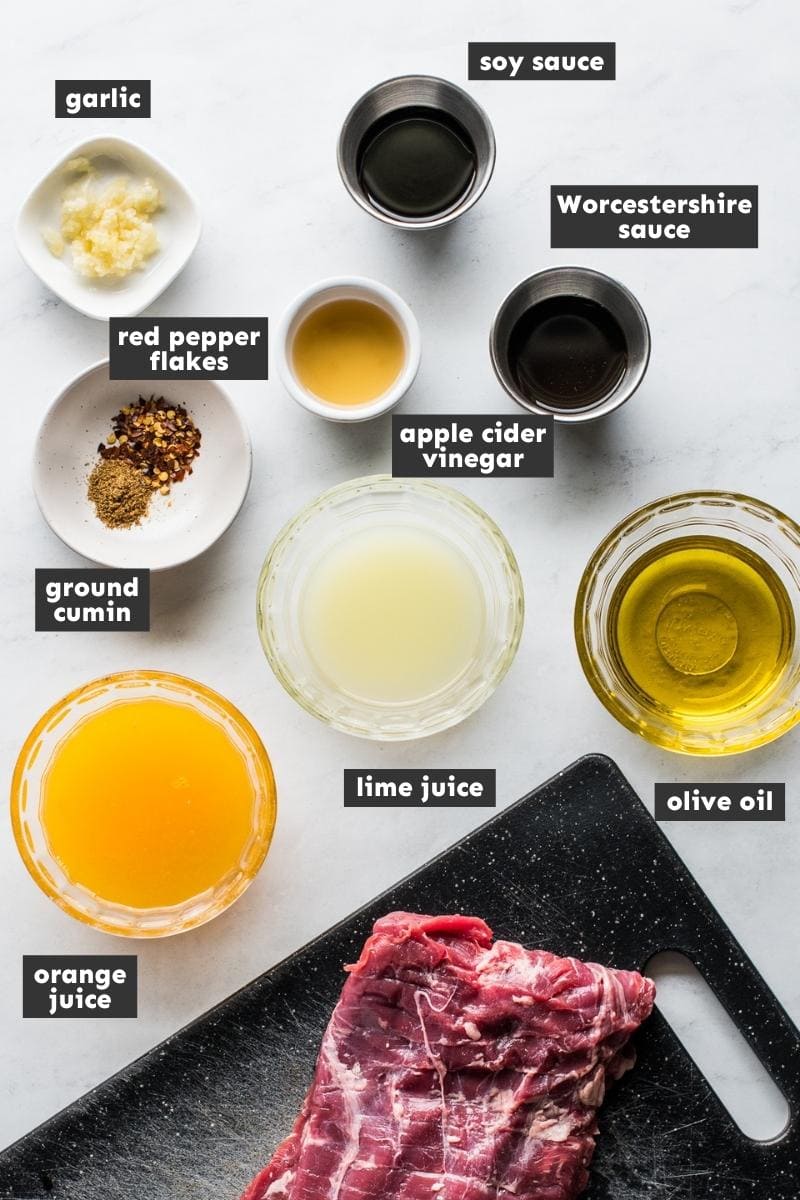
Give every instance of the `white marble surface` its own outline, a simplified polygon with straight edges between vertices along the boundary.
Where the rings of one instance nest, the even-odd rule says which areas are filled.
[[[626,409],[605,423],[559,437],[555,480],[463,483],[507,531],[525,575],[529,615],[518,659],[502,687],[477,718],[432,741],[396,747],[361,744],[317,725],[284,695],[261,656],[253,618],[255,576],[279,526],[314,494],[339,480],[388,468],[389,421],[352,429],[325,424],[293,405],[278,382],[230,385],[254,436],[255,467],[250,499],[228,536],[201,561],[155,580],[151,634],[33,634],[33,566],[81,565],[42,523],[31,495],[28,458],[44,407],[70,376],[105,353],[106,328],[73,312],[44,290],[3,237],[0,306],[5,391],[0,550],[4,595],[3,776],[8,779],[20,743],[44,708],[68,690],[103,672],[150,665],[192,675],[226,693],[256,723],[272,755],[281,793],[277,837],[263,874],[235,909],[193,935],[135,947],[80,927],[41,896],[19,862],[5,817],[0,832],[3,917],[0,927],[1,1145],[14,1139],[483,820],[481,811],[342,811],[340,774],[346,765],[495,765],[504,805],[587,750],[611,753],[649,803],[654,779],[786,779],[790,812],[786,826],[671,825],[668,835],[795,1019],[800,1019],[798,735],[741,758],[705,765],[657,751],[615,725],[584,683],[573,647],[570,614],[580,572],[595,543],[632,507],[668,492],[698,486],[742,489],[800,516],[797,331],[800,315],[793,115],[800,99],[796,65],[799,9],[780,0],[676,0],[665,6],[634,0],[524,0],[381,3],[376,0],[210,3],[87,0],[77,7],[48,2],[13,6],[5,21],[2,209],[6,230],[30,185],[70,143],[103,131],[137,138],[180,173],[200,198],[206,226],[196,257],[152,310],[160,315],[278,315],[294,293],[319,276],[355,272],[382,279],[409,300],[423,327],[423,366],[403,411],[511,411],[490,370],[486,335],[495,309],[512,285],[536,268],[573,259],[620,276],[639,297],[651,321],[654,351],[645,385]],[[480,83],[468,85],[490,114],[499,143],[496,175],[480,205],[444,234],[414,237],[390,230],[361,213],[340,184],[333,155],[340,121],[360,92],[389,75],[419,70],[465,81],[466,41],[471,39],[617,40],[616,83]],[[548,188],[552,182],[757,183],[761,189],[761,248],[756,251],[549,251]],[[25,953],[133,951],[140,957],[140,1019],[26,1022],[20,1016],[20,957]],[[154,115],[150,121],[54,120],[53,79],[152,77]]]

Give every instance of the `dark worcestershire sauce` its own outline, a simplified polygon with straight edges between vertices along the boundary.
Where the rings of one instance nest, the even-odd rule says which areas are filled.
[[[363,137],[358,153],[358,175],[364,191],[372,203],[388,213],[407,218],[423,218],[445,213],[453,208],[469,191],[476,174],[476,153],[470,137],[459,123],[441,110],[422,107],[407,107],[388,114],[372,125]]]
[[[549,298],[534,305],[522,314],[511,331],[508,348],[508,360],[513,377],[523,396],[556,409],[585,407],[602,400],[619,383],[627,364],[627,344],[621,327],[611,312],[594,300],[574,295],[563,295]]]

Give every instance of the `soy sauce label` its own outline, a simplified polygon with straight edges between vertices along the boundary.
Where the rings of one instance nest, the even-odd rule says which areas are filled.
[[[101,956],[29,956],[22,959],[23,977],[23,1018],[113,1017],[132,1018],[137,1017],[137,957],[133,955]]]
[[[655,783],[655,820],[661,821],[785,821],[785,783],[741,783],[735,784],[693,783]]]
[[[616,44],[612,42],[577,42],[573,43],[555,42],[475,42],[468,45],[468,79],[473,80],[487,79],[496,80],[614,80],[616,76]]]
[[[392,473],[395,477],[464,478],[476,477],[525,478],[552,477],[554,473],[553,418],[549,416],[492,416],[453,415],[445,417],[392,416]]]

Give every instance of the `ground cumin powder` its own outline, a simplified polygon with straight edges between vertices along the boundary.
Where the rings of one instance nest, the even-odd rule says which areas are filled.
[[[88,482],[88,498],[94,504],[98,518],[109,528],[127,528],[139,523],[147,513],[152,495],[151,486],[129,461],[122,459],[100,460],[93,469]]]

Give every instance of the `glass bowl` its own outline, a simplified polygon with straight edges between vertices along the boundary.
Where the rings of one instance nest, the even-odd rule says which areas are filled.
[[[467,718],[492,694],[510,666],[518,647],[524,618],[523,586],[516,560],[503,534],[483,510],[454,489],[422,480],[374,476],[352,480],[323,493],[280,531],[263,565],[257,590],[257,622],[263,648],[273,671],[288,693],[309,713],[342,732],[375,740],[407,740],[437,733]],[[430,694],[410,700],[380,701],[351,694],[322,672],[310,653],[302,630],[301,615],[306,585],[314,569],[331,550],[353,534],[399,528],[427,532],[461,554],[475,573],[482,601],[481,626],[475,655],[454,680]]]
[[[697,535],[721,537],[733,542],[761,558],[782,583],[794,618],[795,635],[800,628],[800,528],[789,517],[761,501],[733,493],[698,491],[662,498],[635,511],[611,531],[592,556],[581,579],[574,613],[574,630],[580,661],[587,679],[602,703],[624,726],[653,743],[669,750],[698,755],[718,755],[739,753],[770,742],[795,726],[800,718],[800,644],[795,636],[779,680],[756,701],[720,714],[682,716],[651,702],[646,704],[618,662],[609,637],[609,620],[617,587],[634,562],[662,544]]]
[[[249,886],[264,861],[270,845],[276,817],[276,788],[270,760],[259,736],[242,714],[223,697],[201,684],[174,674],[142,670],[114,674],[93,681],[65,696],[42,716],[27,738],[16,763],[11,790],[11,818],[16,843],[26,867],[43,892],[71,916],[104,932],[133,937],[163,937],[200,926],[229,907]],[[250,836],[243,848],[239,863],[213,886],[179,904],[158,908],[134,908],[105,899],[71,880],[50,849],[41,816],[46,772],[59,746],[84,718],[117,703],[155,697],[190,706],[221,726],[245,762],[252,785],[252,822]]]

